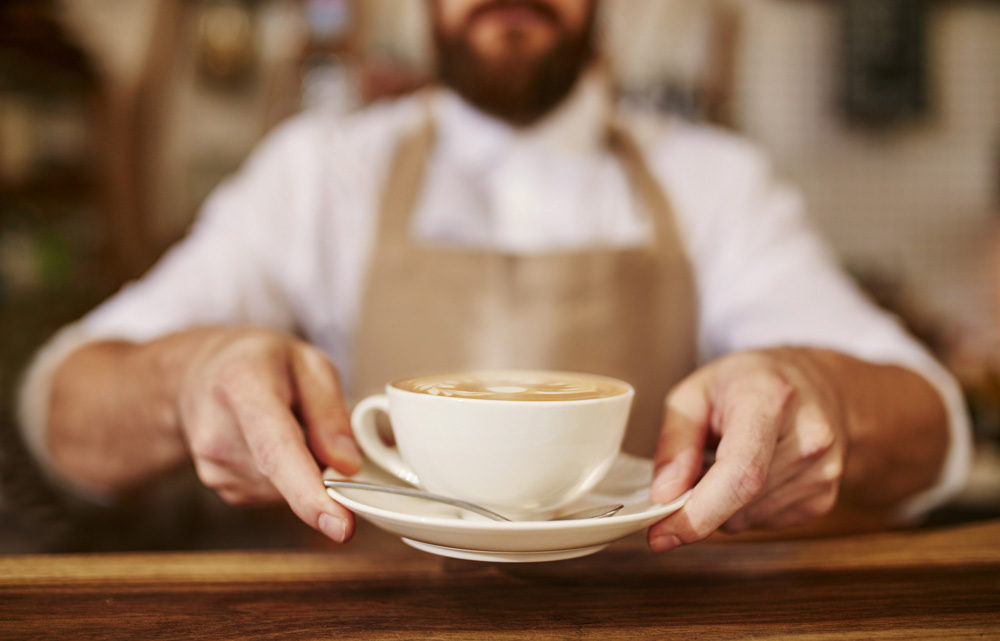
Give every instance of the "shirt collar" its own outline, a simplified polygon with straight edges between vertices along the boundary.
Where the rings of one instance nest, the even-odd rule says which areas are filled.
[[[545,149],[553,152],[585,155],[594,152],[603,144],[604,128],[611,106],[610,84],[605,74],[596,68],[591,68],[584,73],[571,92],[554,110],[532,125],[525,127],[517,127],[477,109],[448,88],[436,91],[432,104],[438,143],[443,152],[465,164],[481,167],[490,165],[512,149],[524,146]]]

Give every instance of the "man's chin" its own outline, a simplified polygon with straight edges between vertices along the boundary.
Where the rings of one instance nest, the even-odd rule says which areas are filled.
[[[555,37],[545,46],[545,40],[532,38],[519,42],[515,41],[473,42],[473,38],[448,38],[439,32],[435,34],[438,56],[438,64],[441,80],[481,110],[517,124],[528,124],[545,114],[568,94],[582,70],[591,58],[590,29],[574,37]]]
[[[530,76],[530,70],[537,68],[546,53],[545,51],[538,53],[517,48],[510,48],[502,51],[493,51],[476,55],[477,64],[482,71],[492,77],[500,79],[515,76]]]

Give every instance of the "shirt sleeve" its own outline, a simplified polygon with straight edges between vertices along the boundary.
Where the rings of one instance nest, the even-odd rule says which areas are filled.
[[[54,482],[66,486],[55,475],[44,444],[52,377],[60,364],[71,352],[92,341],[114,339],[144,342],[189,327],[231,324],[252,324],[287,330],[295,328],[295,316],[283,283],[281,252],[292,224],[287,218],[292,201],[288,193],[295,190],[289,170],[297,155],[295,129],[286,127],[263,143],[237,175],[217,188],[204,205],[190,233],[164,255],[144,277],[127,285],[96,309],[64,329],[39,350],[24,375],[19,398],[19,423],[26,446]]]
[[[282,201],[281,193],[287,189],[274,150],[265,148],[266,155],[253,157],[242,172],[216,189],[206,202],[189,235],[167,252],[144,277],[129,284],[80,321],[81,330],[93,337],[145,341],[192,326],[245,323],[288,329],[294,328],[294,315],[283,284],[279,244],[284,234],[280,226],[293,224],[282,219],[288,212],[288,203]]]
[[[807,221],[800,195],[775,180],[768,164],[757,152],[743,148],[728,162],[719,163],[715,169],[725,172],[727,187],[714,202],[716,208],[695,244],[692,258],[698,274],[702,323],[702,353],[708,358],[734,351],[782,345],[800,345],[832,349],[874,362],[901,365],[921,375],[939,391],[949,417],[950,445],[936,486],[909,499],[902,507],[900,518],[910,520],[942,504],[962,488],[971,463],[971,430],[962,395],[953,377],[914,339],[908,335],[896,319],[872,304],[842,269]]]

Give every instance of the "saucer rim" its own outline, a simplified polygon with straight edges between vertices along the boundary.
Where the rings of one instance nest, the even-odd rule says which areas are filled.
[[[334,500],[353,511],[371,515],[386,519],[404,519],[429,526],[452,528],[469,531],[502,531],[535,532],[539,531],[588,529],[600,525],[629,525],[660,516],[666,517],[680,510],[690,497],[692,490],[686,492],[667,504],[654,504],[651,508],[636,513],[591,519],[571,520],[521,521],[502,522],[498,521],[469,521],[458,518],[448,518],[433,516],[424,516],[406,512],[394,511],[364,503],[343,495],[335,488],[326,488],[327,494]]]

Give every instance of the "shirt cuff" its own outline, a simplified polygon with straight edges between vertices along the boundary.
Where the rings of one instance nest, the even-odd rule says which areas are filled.
[[[938,392],[947,412],[949,428],[949,444],[939,478],[933,486],[907,499],[898,509],[897,516],[902,523],[915,522],[932,510],[946,503],[962,490],[967,480],[972,460],[972,428],[962,393],[955,379],[940,365],[928,356],[924,361],[906,366],[925,378]]]
[[[58,368],[70,354],[85,345],[98,339],[85,332],[80,324],[76,323],[63,328],[38,351],[25,373],[19,390],[18,407],[18,423],[22,439],[28,451],[38,464],[47,479],[58,489],[77,498],[93,503],[108,505],[113,502],[112,495],[81,487],[60,475],[51,458],[47,445],[47,431],[53,379]]]

